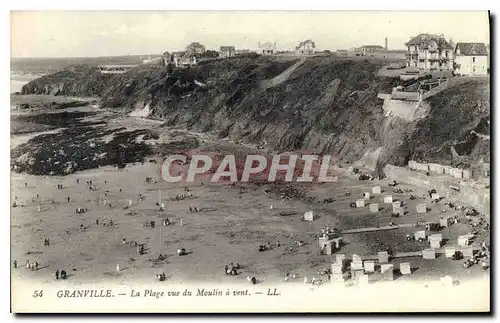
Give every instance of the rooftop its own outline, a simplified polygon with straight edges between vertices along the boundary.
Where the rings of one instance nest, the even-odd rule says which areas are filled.
[[[474,55],[477,56],[486,56],[488,55],[488,51],[486,45],[483,43],[457,43],[455,48],[455,52],[459,55],[470,56]]]
[[[314,43],[311,39],[307,39],[307,40],[302,41],[294,48],[298,49],[302,48],[304,45],[308,44],[308,43],[312,45],[312,49],[313,48],[317,47],[315,45],[315,41]]]
[[[372,49],[384,49],[384,47],[380,45],[364,45],[362,46],[361,47],[361,48]]]
[[[420,34],[417,36],[412,38],[406,43],[405,44],[406,46],[411,45],[418,45],[423,48],[428,48],[431,43],[431,42],[435,42],[437,44],[438,48],[445,49],[453,49],[449,42],[445,39],[443,35],[429,34]]]

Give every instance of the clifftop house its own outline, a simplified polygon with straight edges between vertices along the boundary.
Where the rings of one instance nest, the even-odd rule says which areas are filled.
[[[461,75],[466,75],[470,76],[479,75],[487,75],[489,72],[489,55],[487,47],[484,43],[457,43],[454,50],[455,58],[455,73]]]
[[[197,60],[195,55],[190,52],[182,51],[184,52],[173,52],[171,53],[167,51],[163,53],[162,57],[163,63],[162,65],[167,66],[168,64],[172,64],[177,67],[185,67],[190,66],[197,65]]]
[[[271,55],[275,54],[276,50],[276,43],[272,43],[268,42],[261,44],[260,41],[258,45],[259,49],[259,53],[263,55]]]
[[[407,49],[406,59],[407,63],[407,67],[414,67],[423,70],[439,70],[452,71],[454,59],[452,43],[445,40],[444,35],[426,34],[419,34],[419,35],[410,39],[405,45]]]
[[[219,53],[220,51],[220,57],[231,57],[235,55],[236,55],[236,51],[235,46],[220,46]]]
[[[347,55],[350,56],[364,56],[364,51],[359,47],[352,47],[354,48],[350,48],[347,52]]]
[[[386,49],[383,46],[379,45],[363,45],[365,46],[361,46],[361,50],[363,51],[363,55],[369,55],[367,54],[383,51]]]
[[[304,55],[311,54],[313,53],[315,48],[316,48],[315,41],[314,43],[311,39],[307,39],[305,40],[300,42],[295,48],[295,53],[298,55]]]
[[[206,50],[205,46],[198,42],[193,42],[187,46],[185,51],[193,55],[199,54],[203,54]]]

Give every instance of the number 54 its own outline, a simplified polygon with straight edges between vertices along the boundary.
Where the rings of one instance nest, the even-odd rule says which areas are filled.
[[[35,290],[33,294],[33,298],[42,297],[43,297],[43,290]]]

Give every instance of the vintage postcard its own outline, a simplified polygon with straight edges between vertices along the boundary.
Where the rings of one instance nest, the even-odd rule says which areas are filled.
[[[412,312],[490,312],[490,19],[488,11],[95,11],[11,11],[10,165],[11,309],[14,313],[63,312],[217,313]]]

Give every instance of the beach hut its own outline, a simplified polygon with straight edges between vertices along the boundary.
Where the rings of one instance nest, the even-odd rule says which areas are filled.
[[[437,249],[441,247],[442,239],[442,235],[440,234],[435,234],[430,236],[429,237],[430,247],[434,249]]]
[[[363,267],[364,266],[365,273],[371,273],[375,272],[375,262],[373,261],[364,261]]]
[[[426,213],[427,212],[427,208],[426,204],[418,204],[416,207],[417,213],[422,214],[422,213]]]
[[[453,177],[461,179],[462,177],[463,179],[463,170],[458,168],[453,168]]]
[[[422,255],[423,259],[435,259],[435,250],[433,249],[425,249],[422,251]]]
[[[456,249],[453,247],[446,247],[445,250],[445,257],[448,258],[452,258],[456,253]]]
[[[364,207],[365,205],[365,200],[363,199],[360,199],[356,200],[356,207],[359,208]]]
[[[343,267],[342,263],[339,263],[335,262],[331,264],[331,270],[333,274],[342,274],[343,272]]]
[[[369,205],[370,211],[372,213],[377,213],[379,211],[379,207],[378,203],[374,203]]]
[[[375,194],[381,194],[381,186],[379,185],[372,187],[372,193]]]
[[[469,245],[469,237],[467,235],[463,235],[458,237],[458,241],[457,242],[459,246],[465,247]]]
[[[309,211],[305,213],[304,214],[303,219],[306,221],[312,221],[314,220],[314,216],[313,211]]]
[[[342,265],[342,268],[345,268],[346,260],[346,255],[344,254],[337,254],[335,255],[336,259],[336,263],[338,263]]]
[[[404,263],[400,263],[400,273],[403,275],[410,275],[411,273],[411,269],[410,262],[402,262]]]
[[[378,252],[378,259],[379,263],[387,263],[389,260],[389,256],[388,252],[384,251],[380,251],[382,252]]]
[[[425,239],[427,238],[426,233],[426,231],[422,230],[421,231],[417,231],[414,233],[414,237],[417,242],[420,238]]]
[[[462,253],[464,257],[473,257],[474,255],[474,249],[471,247],[467,247],[462,250]]]
[[[404,209],[401,207],[393,207],[393,214],[395,214],[399,216],[405,215],[404,214]]]
[[[447,217],[449,216],[440,218],[440,226],[443,227],[447,227],[451,225],[452,224],[452,220],[451,217]]]

